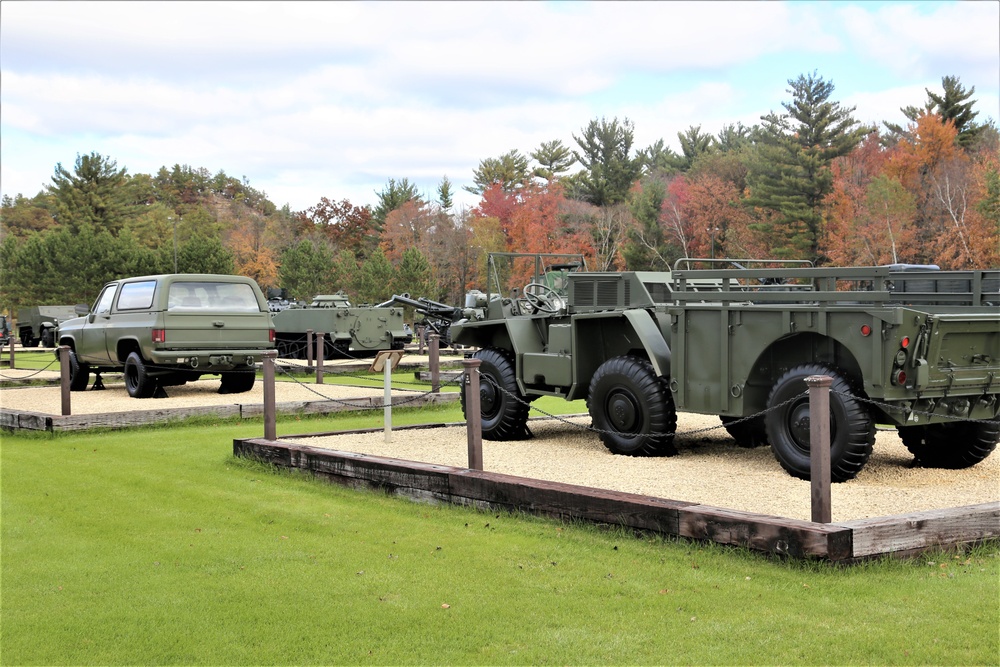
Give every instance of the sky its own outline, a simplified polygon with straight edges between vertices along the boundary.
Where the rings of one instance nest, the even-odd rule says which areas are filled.
[[[57,163],[71,170],[77,156],[97,152],[137,175],[179,164],[245,179],[278,206],[301,212],[325,198],[374,205],[390,179],[409,179],[426,199],[435,200],[443,176],[452,183],[457,207],[473,207],[479,198],[465,191],[481,161],[516,149],[526,155],[552,139],[577,149],[575,138],[592,119],[629,119],[634,125],[635,149],[661,140],[678,151],[677,133],[696,125],[713,134],[731,122],[752,125],[791,99],[788,80],[814,72],[835,86],[831,99],[853,108],[861,123],[906,122],[899,107],[924,105],[927,89],[940,93],[942,76],[958,76],[967,90],[974,86],[978,121],[1000,119],[1000,1],[952,2],[907,1],[893,2],[349,2],[57,2],[2,0],[0,4],[0,194],[33,196],[50,183]]]

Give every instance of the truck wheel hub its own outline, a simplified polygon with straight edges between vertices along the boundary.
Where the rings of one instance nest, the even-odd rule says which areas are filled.
[[[617,393],[609,397],[607,413],[613,426],[618,430],[624,432],[633,432],[635,429],[638,411],[635,403],[632,397],[624,393]]]

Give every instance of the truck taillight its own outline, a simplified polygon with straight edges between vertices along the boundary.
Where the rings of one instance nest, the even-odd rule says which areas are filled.
[[[275,330],[270,328],[269,333],[269,342],[274,343],[276,338],[275,335]]]
[[[906,336],[901,339],[901,340],[900,344],[901,348],[905,349],[909,347],[910,341],[910,337]]]
[[[907,377],[906,373],[902,369],[898,369],[892,376],[892,382],[894,385],[901,386],[905,385]]]
[[[165,343],[166,341],[165,329],[152,329],[152,343]]]

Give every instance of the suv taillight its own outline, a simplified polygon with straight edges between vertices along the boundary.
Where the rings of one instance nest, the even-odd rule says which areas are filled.
[[[152,329],[152,343],[165,343],[166,341],[165,329]]]
[[[269,342],[274,343],[276,338],[274,329],[270,329],[269,332]]]

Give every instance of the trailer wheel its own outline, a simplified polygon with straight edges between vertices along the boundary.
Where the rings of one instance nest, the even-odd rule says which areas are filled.
[[[223,394],[229,394],[244,393],[251,390],[254,385],[256,377],[256,371],[252,370],[246,370],[226,372],[221,374],[221,385],[218,393]]]
[[[594,428],[598,430],[600,439],[612,453],[633,456],[656,455],[671,455],[676,453],[673,443],[677,420],[673,399],[666,380],[658,376],[648,360],[633,356],[618,356],[605,361],[596,371],[590,384],[587,402]]]
[[[90,370],[87,364],[80,362],[74,350],[70,349],[68,354],[69,364],[69,382],[71,391],[86,391],[89,380]]]
[[[20,340],[22,347],[26,348],[30,347],[34,347],[38,341],[34,339],[32,334],[30,330],[23,330],[20,335]]]
[[[741,421],[742,418],[724,416],[720,416],[721,421],[727,431],[740,447],[747,448],[754,448],[768,445],[765,421],[762,415],[746,421]]]
[[[822,364],[805,364],[792,369],[777,380],[768,399],[768,411],[765,418],[768,439],[777,460],[790,475],[804,479],[810,479],[810,439],[809,402],[805,378],[814,375],[826,375],[832,378],[829,400],[831,427],[831,450],[830,454],[831,482],[842,482],[855,478],[870,457],[874,442],[874,424],[863,404],[855,398],[850,383],[834,369]]]
[[[914,456],[920,465],[930,468],[961,469],[973,466],[989,456],[1000,441],[1000,419],[978,422],[962,421],[896,428],[904,445]]]
[[[149,374],[145,363],[138,352],[131,352],[126,359],[124,370],[124,378],[128,394],[134,398],[148,398],[152,396],[156,387],[156,381]]]
[[[524,439],[528,437],[526,426],[529,410],[528,402],[520,392],[517,385],[513,361],[508,354],[498,348],[483,348],[474,353],[472,357],[480,360],[480,407],[482,435],[489,440],[500,441]],[[463,412],[468,419],[466,408],[466,391],[464,383],[460,395]]]

